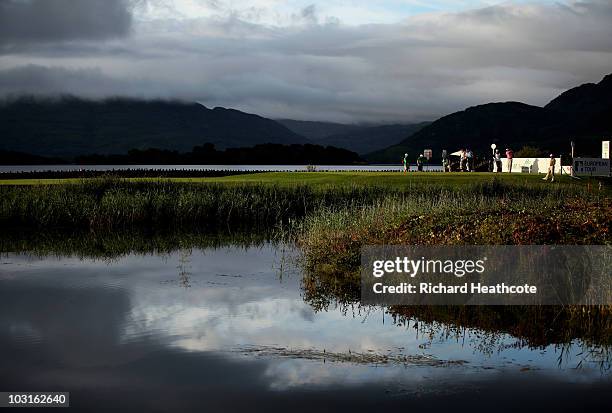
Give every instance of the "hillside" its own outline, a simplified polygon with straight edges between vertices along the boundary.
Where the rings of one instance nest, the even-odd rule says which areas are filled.
[[[98,101],[69,97],[46,99],[22,97],[0,103],[0,149],[25,152],[36,155],[68,157],[92,153],[103,154],[124,153],[131,149],[159,148],[186,151],[197,145],[209,142],[220,148],[251,146],[264,143],[297,144],[309,143],[306,139],[273,120],[231,109],[219,108],[209,109],[200,104],[174,101],[147,101],[132,99],[110,99]]]
[[[612,135],[612,76],[608,75],[599,84],[587,84],[568,90],[543,107],[532,106],[517,102],[491,103],[477,106],[445,116],[430,124],[398,144],[382,150],[370,153],[365,156],[370,162],[398,162],[406,151],[414,158],[426,148],[431,148],[438,159],[443,148],[454,152],[463,147],[468,147],[481,154],[488,154],[490,144],[495,143],[504,148],[508,146],[516,150],[526,145],[534,146],[549,152],[569,154],[571,139],[576,142],[577,154],[600,156],[601,140]]]
[[[283,125],[292,131],[312,141],[316,141],[323,140],[332,135],[341,134],[362,129],[362,126],[355,124],[346,124],[330,122],[312,121],[304,121],[288,119],[278,119],[277,122]]]
[[[354,151],[361,155],[369,153],[395,144],[405,139],[429,124],[428,122],[413,124],[398,124],[364,127],[353,131],[329,136],[319,142],[329,145]]]
[[[278,121],[294,132],[311,140],[319,144],[325,145],[329,145],[354,151],[360,154],[366,154],[396,144],[426,126],[430,122],[425,122],[413,124],[394,124],[374,126],[368,125],[344,124],[325,122],[289,120],[286,119]]]

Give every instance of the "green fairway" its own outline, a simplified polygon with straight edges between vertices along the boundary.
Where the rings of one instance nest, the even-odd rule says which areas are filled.
[[[455,185],[489,181],[495,178],[508,183],[546,183],[541,180],[542,175],[501,174],[487,173],[451,173],[429,172],[417,173],[413,172],[407,174],[395,172],[318,172],[314,173],[302,172],[273,172],[247,175],[204,179],[204,181],[228,183],[241,183],[250,182],[276,184],[301,184],[329,186],[334,185],[369,185],[398,187],[409,186],[413,183],[420,184]],[[570,184],[576,182],[568,177],[564,177],[558,181],[564,184]]]
[[[485,182],[495,179],[505,183],[544,185],[585,185],[590,179],[576,180],[572,179],[567,176],[558,176],[555,183],[543,182],[541,174],[450,173],[430,172],[418,173],[414,172],[406,174],[395,172],[269,172],[213,178],[130,178],[131,181],[157,181],[161,180],[175,182],[242,184],[249,183],[280,185],[296,185],[331,186],[342,185],[387,186],[395,188],[408,187],[412,184],[426,184],[447,185],[451,186],[481,182]],[[0,180],[0,185],[46,185],[66,183],[79,183],[84,179],[75,178],[73,179],[26,179]]]

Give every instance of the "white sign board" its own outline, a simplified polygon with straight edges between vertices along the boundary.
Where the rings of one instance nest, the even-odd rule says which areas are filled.
[[[547,173],[549,166],[550,162],[550,158],[546,157],[540,158],[518,158],[514,157],[512,167],[512,172],[516,173],[520,173],[524,171],[531,173]],[[556,157],[555,173],[560,173],[561,169],[561,159]],[[507,158],[502,158],[503,172],[507,172],[508,161]],[[525,170],[524,167],[528,167]]]
[[[610,159],[596,158],[574,158],[573,170],[575,175],[610,176]]]
[[[610,155],[609,151],[610,147],[610,141],[602,141],[602,158],[605,159],[610,159]]]

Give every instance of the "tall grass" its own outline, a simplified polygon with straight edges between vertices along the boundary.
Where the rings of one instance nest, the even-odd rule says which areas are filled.
[[[270,227],[301,217],[325,205],[348,205],[356,202],[365,203],[384,195],[384,190],[379,188],[345,187],[332,190],[316,191],[306,186],[277,187],[272,185],[250,184],[233,185],[171,182],[162,180],[154,182],[136,182],[117,179],[95,179],[72,184],[40,186],[0,186],[0,222],[4,227],[113,229],[139,226],[160,228],[169,227],[186,227],[204,229],[224,227],[249,228]]]
[[[502,191],[497,195],[489,188],[476,185],[473,191],[442,191],[407,195],[395,194],[359,207],[325,207],[306,217],[300,223],[297,237],[298,243],[303,250],[307,265],[318,270],[332,270],[346,273],[358,270],[361,246],[383,244],[485,244],[610,244],[610,224],[612,220],[612,205],[609,200],[590,199],[585,195],[520,191],[515,188]]]
[[[362,245],[391,244],[429,244],[433,245],[474,244],[611,244],[612,203],[609,198],[594,196],[580,190],[504,184],[493,181],[455,188],[421,187],[414,191],[390,195],[366,205],[345,207],[325,207],[303,219],[297,231],[297,242],[301,248],[305,270],[303,286],[305,300],[318,311],[334,304],[346,309],[360,304],[360,254]],[[449,335],[452,329],[463,331],[467,328],[476,329],[479,334],[497,336],[509,334],[521,340],[520,346],[543,346],[551,344],[567,344],[578,338],[589,345],[603,346],[606,367],[610,365],[609,348],[612,344],[610,306],[568,306],[564,307],[538,306],[473,307],[459,306],[424,306],[398,307],[387,309],[397,323],[438,329]]]

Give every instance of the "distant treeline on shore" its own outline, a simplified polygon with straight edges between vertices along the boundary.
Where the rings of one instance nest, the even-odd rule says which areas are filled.
[[[12,151],[0,150],[0,165],[52,165],[70,163],[65,160],[59,158],[39,156],[25,153]]]
[[[237,148],[230,148],[223,150],[217,150],[213,144],[207,143],[201,146],[195,146],[191,152],[181,153],[177,151],[152,148],[142,150],[138,149],[132,149],[126,154],[113,154],[109,155],[95,154],[80,156],[70,160],[37,156],[24,153],[0,150],[0,165],[66,164],[71,163],[87,165],[136,165],[143,164],[166,165],[178,164],[187,165],[225,164],[246,165],[284,164],[289,165],[336,165],[361,164],[366,163],[357,153],[344,149],[334,147],[309,144],[295,144],[291,145],[273,144],[262,144],[251,147]]]

